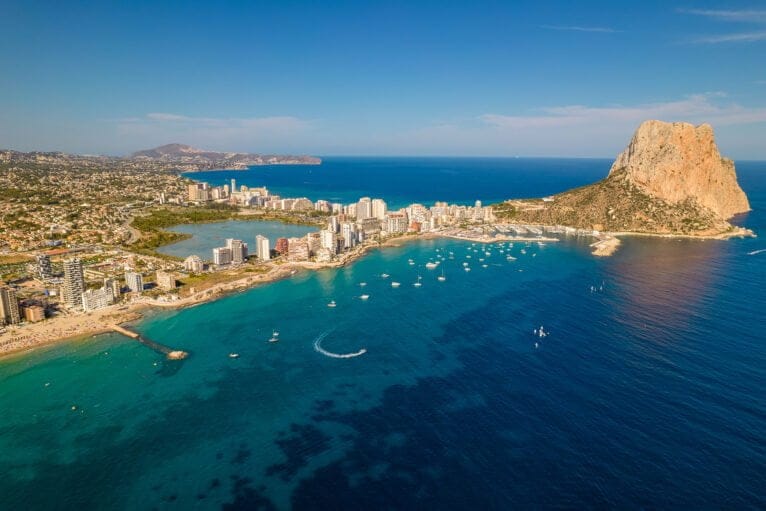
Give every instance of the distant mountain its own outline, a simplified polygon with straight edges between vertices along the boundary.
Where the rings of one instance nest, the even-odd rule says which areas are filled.
[[[134,152],[131,156],[133,158],[139,158],[143,157],[152,159],[165,158],[181,157],[193,154],[205,153],[206,151],[201,150],[187,145],[175,143],[171,143],[151,149]],[[214,155],[218,153],[210,153]]]
[[[316,165],[321,164],[321,158],[303,155],[299,156],[287,155],[265,155],[245,153],[208,151],[177,143],[173,143],[151,149],[138,151],[132,154],[128,159],[139,160],[152,160],[178,164],[180,169],[189,171],[223,169],[236,170],[245,169],[250,166],[265,165],[295,164],[302,165]]]

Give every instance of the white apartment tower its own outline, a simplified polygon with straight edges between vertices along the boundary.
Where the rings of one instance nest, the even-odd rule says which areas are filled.
[[[331,230],[328,229],[320,231],[320,243],[321,247],[329,250],[330,254],[335,255],[337,252],[337,236],[335,232]]]
[[[232,254],[230,249],[225,247],[219,247],[213,249],[213,263],[219,266],[230,264],[232,261]]]
[[[355,224],[349,222],[345,222],[341,224],[341,234],[343,241],[344,248],[351,248],[355,246],[357,239],[356,232],[356,228]]]
[[[143,291],[143,278],[141,274],[137,272],[126,272],[125,275],[126,284],[130,291],[140,293]]]
[[[385,220],[387,212],[387,206],[386,202],[382,199],[372,199],[372,214],[371,216],[380,220]]]
[[[357,220],[361,220],[372,217],[372,205],[370,197],[362,197],[357,204],[356,211],[356,216]]]
[[[72,258],[64,261],[63,265],[64,271],[64,276],[61,290],[62,300],[65,305],[69,307],[80,307],[82,304],[81,296],[85,289],[85,285],[81,260],[77,258]]]
[[[202,272],[204,269],[204,264],[202,260],[199,256],[195,255],[189,255],[184,261],[184,269],[190,272]]]
[[[270,242],[268,238],[262,235],[256,235],[256,254],[259,260],[264,261],[270,260]]]
[[[242,263],[247,257],[247,244],[241,240],[235,239],[226,239],[226,246],[231,252],[231,262],[236,263]]]

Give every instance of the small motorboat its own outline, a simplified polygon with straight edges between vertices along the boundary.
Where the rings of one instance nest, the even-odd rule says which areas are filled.
[[[368,300],[370,296],[371,295],[365,294],[364,294],[360,296],[360,299],[363,300]]]
[[[392,288],[396,288],[400,287],[401,284],[398,282],[394,282],[396,281],[390,283]]]
[[[337,303],[333,300],[326,305],[331,308],[332,308],[336,307]]]
[[[231,353],[227,356],[229,356],[229,358],[234,359],[239,358],[240,355],[237,353]]]

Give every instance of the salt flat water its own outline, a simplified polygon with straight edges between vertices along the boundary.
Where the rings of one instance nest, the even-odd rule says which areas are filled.
[[[291,278],[185,310],[155,313],[134,327],[148,338],[192,352],[186,361],[168,362],[135,341],[110,335],[39,350],[0,363],[0,507],[10,509],[270,509],[757,508],[766,507],[766,255],[764,238],[723,241],[629,238],[612,258],[592,258],[585,239],[572,238],[544,245],[485,246],[445,239],[412,241],[374,252],[342,269],[299,273]],[[463,189],[450,189],[450,201],[492,200],[505,189],[524,191],[507,195],[540,195],[568,187],[564,173],[583,184],[608,172],[608,161],[561,160],[562,171],[548,160],[508,160],[488,171],[480,159],[470,175],[470,159],[458,159],[454,171],[473,176]],[[754,210],[736,222],[766,233],[766,162],[740,162],[736,169]],[[427,200],[431,193],[424,185],[450,170],[450,160],[400,160],[418,176],[398,200]],[[287,189],[302,189],[303,168],[289,184],[292,169],[275,167]],[[383,185],[364,190],[366,195],[385,196]],[[367,350],[354,358],[334,358],[322,353],[349,354]],[[430,259],[443,261],[435,271],[423,267]],[[345,184],[324,179],[340,194]],[[276,328],[280,342],[267,342]],[[542,325],[548,337],[532,335]]]
[[[226,238],[240,239],[248,243],[251,253],[255,253],[255,235],[262,235],[268,237],[272,248],[279,237],[299,237],[318,230],[313,226],[287,224],[279,222],[255,220],[228,220],[230,221],[199,224],[186,224],[174,226],[167,228],[172,231],[191,235],[191,237],[172,244],[161,247],[157,250],[161,253],[182,258],[195,254],[205,259],[211,259],[212,249],[216,247],[224,246]]]

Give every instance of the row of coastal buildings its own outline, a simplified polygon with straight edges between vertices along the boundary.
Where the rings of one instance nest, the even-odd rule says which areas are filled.
[[[210,187],[204,183],[190,184],[190,196],[192,189],[205,192],[206,196],[223,196],[240,205],[288,211],[314,211],[322,213],[326,220],[324,228],[301,237],[278,238],[273,248],[269,239],[258,234],[255,239],[255,252],[251,255],[247,241],[236,239],[227,239],[224,246],[213,248],[211,261],[215,267],[226,267],[243,263],[253,256],[261,261],[268,261],[276,256],[290,261],[306,261],[329,262],[344,252],[368,240],[376,240],[407,233],[433,232],[448,227],[489,222],[494,220],[491,207],[483,207],[480,201],[471,206],[437,202],[431,207],[420,204],[414,204],[392,211],[383,199],[364,197],[351,204],[332,203],[322,200],[313,202],[306,198],[289,199],[271,195],[265,187],[255,188],[242,187],[234,193],[229,192],[236,187],[233,179],[230,186]],[[186,259],[184,266],[187,271],[201,271],[205,264],[197,254]]]
[[[134,271],[125,271],[124,276],[124,286],[118,278],[112,277],[99,279],[98,283],[94,283],[94,278],[98,279],[100,272],[83,267],[82,260],[76,257],[66,259],[62,261],[63,274],[54,275],[50,256],[44,254],[36,255],[35,278],[49,286],[50,290],[46,290],[46,297],[56,293],[58,297],[58,304],[68,310],[80,310],[88,312],[112,305],[120,301],[127,294],[140,295],[145,290],[144,274]],[[15,289],[9,286],[0,286],[0,325],[14,325],[23,322],[37,322],[46,318],[46,307],[38,300],[20,300]],[[154,286],[166,291],[177,288],[177,274],[170,271],[156,270]]]
[[[374,226],[375,220],[381,223],[380,231],[399,232],[412,228],[414,230],[432,230],[445,225],[452,225],[456,222],[480,222],[492,220],[492,208],[482,206],[480,200],[473,206],[448,204],[444,202],[436,202],[431,208],[420,204],[413,204],[395,211],[389,211],[386,201],[379,198],[362,197],[357,203],[345,204],[323,200],[312,201],[306,197],[294,198],[286,198],[270,193],[266,187],[250,187],[243,185],[237,189],[236,180],[232,179],[229,185],[214,186],[201,182],[188,185],[188,201],[200,203],[209,201],[226,202],[244,207],[269,209],[279,211],[317,212],[340,217],[340,222],[349,219],[359,222],[369,220],[370,226]]]

